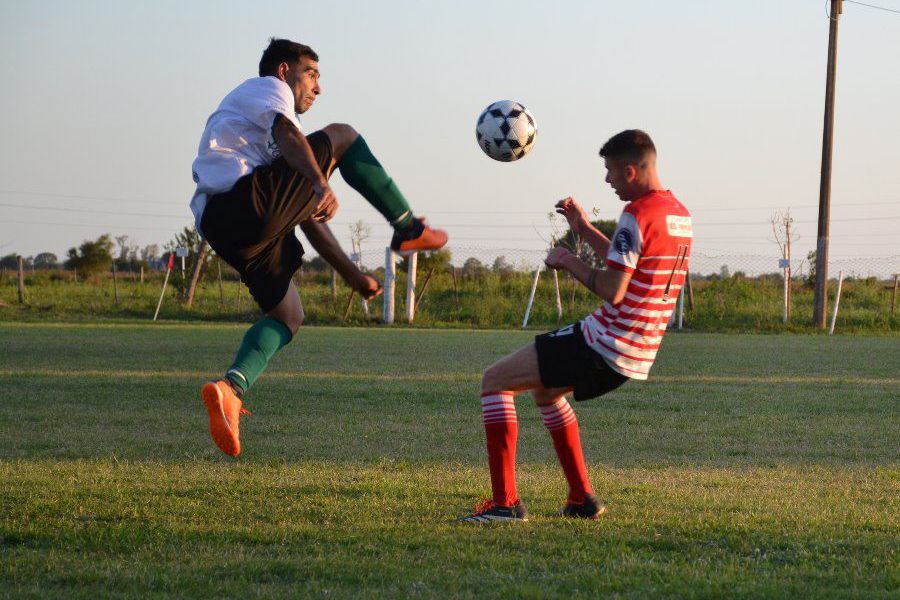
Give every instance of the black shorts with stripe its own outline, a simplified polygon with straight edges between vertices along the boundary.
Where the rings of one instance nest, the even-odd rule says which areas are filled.
[[[311,182],[289,166],[282,157],[270,164],[258,167],[251,173],[238,180],[230,191],[209,196],[201,221],[201,228],[208,242],[215,252],[240,273],[241,279],[263,312],[269,312],[284,298],[293,275],[302,264],[303,248],[294,231],[296,226],[311,217],[316,205]],[[306,136],[321,171],[327,176],[333,154],[331,141],[322,130]]]
[[[573,388],[573,394],[576,401],[582,401],[601,396],[614,390],[629,380],[628,376],[623,375],[612,369],[600,355],[586,344],[579,322],[557,330],[536,336],[535,343],[538,359],[538,366],[542,384],[547,388]]]

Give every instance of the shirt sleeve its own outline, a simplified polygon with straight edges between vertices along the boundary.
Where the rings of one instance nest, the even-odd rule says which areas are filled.
[[[606,256],[606,261],[609,268],[630,273],[634,271],[642,250],[642,236],[638,221],[631,212],[623,212],[619,220]]]
[[[255,125],[267,132],[271,132],[277,116],[283,116],[300,129],[300,125],[294,110],[294,97],[286,83],[274,77],[263,77],[253,80],[253,85],[247,87],[242,94],[238,95],[234,100],[239,113]]]

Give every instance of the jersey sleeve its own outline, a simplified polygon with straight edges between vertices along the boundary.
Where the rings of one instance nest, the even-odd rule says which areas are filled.
[[[255,85],[243,90],[245,93],[234,99],[240,114],[255,125],[267,132],[271,132],[279,114],[301,129],[294,110],[294,97],[286,83],[274,77],[262,77],[254,81]]]
[[[606,261],[609,268],[630,273],[635,269],[642,250],[643,241],[639,224],[635,216],[629,212],[623,212],[619,220],[606,256]]]

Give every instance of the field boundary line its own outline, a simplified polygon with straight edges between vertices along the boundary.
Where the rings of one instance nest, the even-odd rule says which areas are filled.
[[[659,375],[639,384],[668,383],[791,384],[825,383],[867,385],[900,385],[900,378],[877,378],[826,376],[783,376],[699,375]],[[378,373],[365,372],[353,373],[330,371],[273,371],[266,374],[266,378],[281,379],[308,379],[406,381],[476,381],[481,377],[481,373],[450,373],[434,374]],[[182,370],[158,370],[42,369],[0,369],[0,377],[12,377],[33,376],[42,377],[69,376],[102,378],[109,377],[158,378],[162,377],[193,378],[200,380],[210,377],[210,372]]]

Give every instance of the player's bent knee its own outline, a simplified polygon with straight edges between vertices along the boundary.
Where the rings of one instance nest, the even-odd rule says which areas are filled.
[[[482,393],[486,392],[501,391],[501,384],[497,373],[497,369],[493,366],[486,368],[483,374],[481,387]]]
[[[348,124],[342,123],[333,123],[326,126],[324,130],[335,145],[342,146],[348,145],[354,141],[359,134],[353,127]]]
[[[557,400],[557,396],[544,388],[536,388],[531,391],[536,406],[546,406],[554,404]]]

